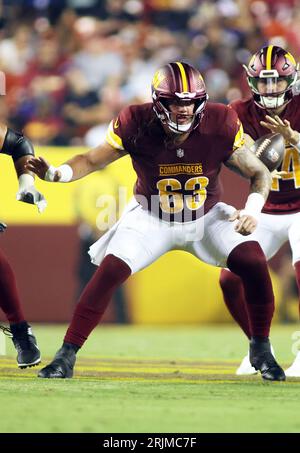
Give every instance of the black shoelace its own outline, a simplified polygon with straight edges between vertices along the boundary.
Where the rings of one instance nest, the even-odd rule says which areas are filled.
[[[0,324],[0,330],[2,330],[4,334],[11,338],[13,337],[11,330],[11,329]]]

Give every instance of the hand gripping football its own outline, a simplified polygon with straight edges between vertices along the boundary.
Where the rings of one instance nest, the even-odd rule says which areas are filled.
[[[271,172],[278,168],[281,163],[283,159],[285,148],[285,141],[283,137],[280,133],[271,133],[259,138],[250,148],[250,149],[264,164],[269,170]]]

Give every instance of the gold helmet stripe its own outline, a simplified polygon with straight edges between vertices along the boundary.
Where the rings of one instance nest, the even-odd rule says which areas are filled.
[[[274,46],[273,45],[269,45],[271,46],[268,46],[266,58],[266,70],[271,70],[272,68],[271,66],[272,52]]]
[[[289,60],[290,60],[292,64],[296,66],[296,62],[293,56],[290,52],[289,52],[285,54],[285,57]]]
[[[178,66],[179,67],[182,81],[183,92],[187,92],[188,90],[188,84],[185,70],[182,64],[183,63],[177,62],[176,63]]]

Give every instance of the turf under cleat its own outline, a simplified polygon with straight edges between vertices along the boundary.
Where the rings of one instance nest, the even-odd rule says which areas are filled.
[[[76,353],[72,345],[64,344],[58,351],[55,356],[52,362],[48,365],[40,370],[37,377],[44,378],[72,378],[73,374],[73,369],[75,364],[76,358]]]
[[[251,365],[257,370],[260,371],[263,379],[273,381],[282,381],[286,380],[284,370],[279,366],[271,352],[271,346],[268,338],[263,339],[259,338],[252,338],[250,341],[250,347],[249,356]]]
[[[293,363],[292,364],[285,372],[286,376],[291,377],[300,377],[300,351],[298,351],[298,352]]]
[[[23,322],[15,324],[11,324],[9,330],[12,336],[12,340],[17,351],[17,359],[18,367],[22,369],[24,368],[31,367],[38,365],[41,361],[41,356],[40,352],[38,348],[36,339],[32,332],[30,325],[29,326],[25,320]]]

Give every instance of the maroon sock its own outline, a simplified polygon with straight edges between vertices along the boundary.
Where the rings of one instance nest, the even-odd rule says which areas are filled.
[[[300,261],[299,261],[294,264],[294,265],[296,276],[296,280],[298,288],[299,294],[300,296]],[[300,297],[299,299],[299,318],[300,316]]]
[[[239,325],[249,339],[250,339],[251,335],[250,326],[247,309],[247,303],[245,299],[243,284],[240,277],[233,273],[225,269],[222,269],[220,275],[219,281],[223,294],[224,301],[229,311],[233,318]]]
[[[263,337],[268,337],[274,310],[274,297],[271,280],[265,256],[259,244],[255,241],[247,241],[234,248],[229,255],[227,262],[228,267],[231,271],[240,276],[243,283],[247,308],[251,329],[252,336]]]
[[[104,259],[92,278],[85,288],[80,298],[71,322],[64,339],[65,342],[74,344],[81,347],[91,332],[98,324],[113,294],[114,290],[126,280],[131,274],[131,270],[125,262],[113,255],[107,255]]]
[[[2,252],[0,252],[0,307],[5,314],[10,324],[15,324],[24,321],[24,316],[16,285],[15,277],[11,267],[6,258]]]

